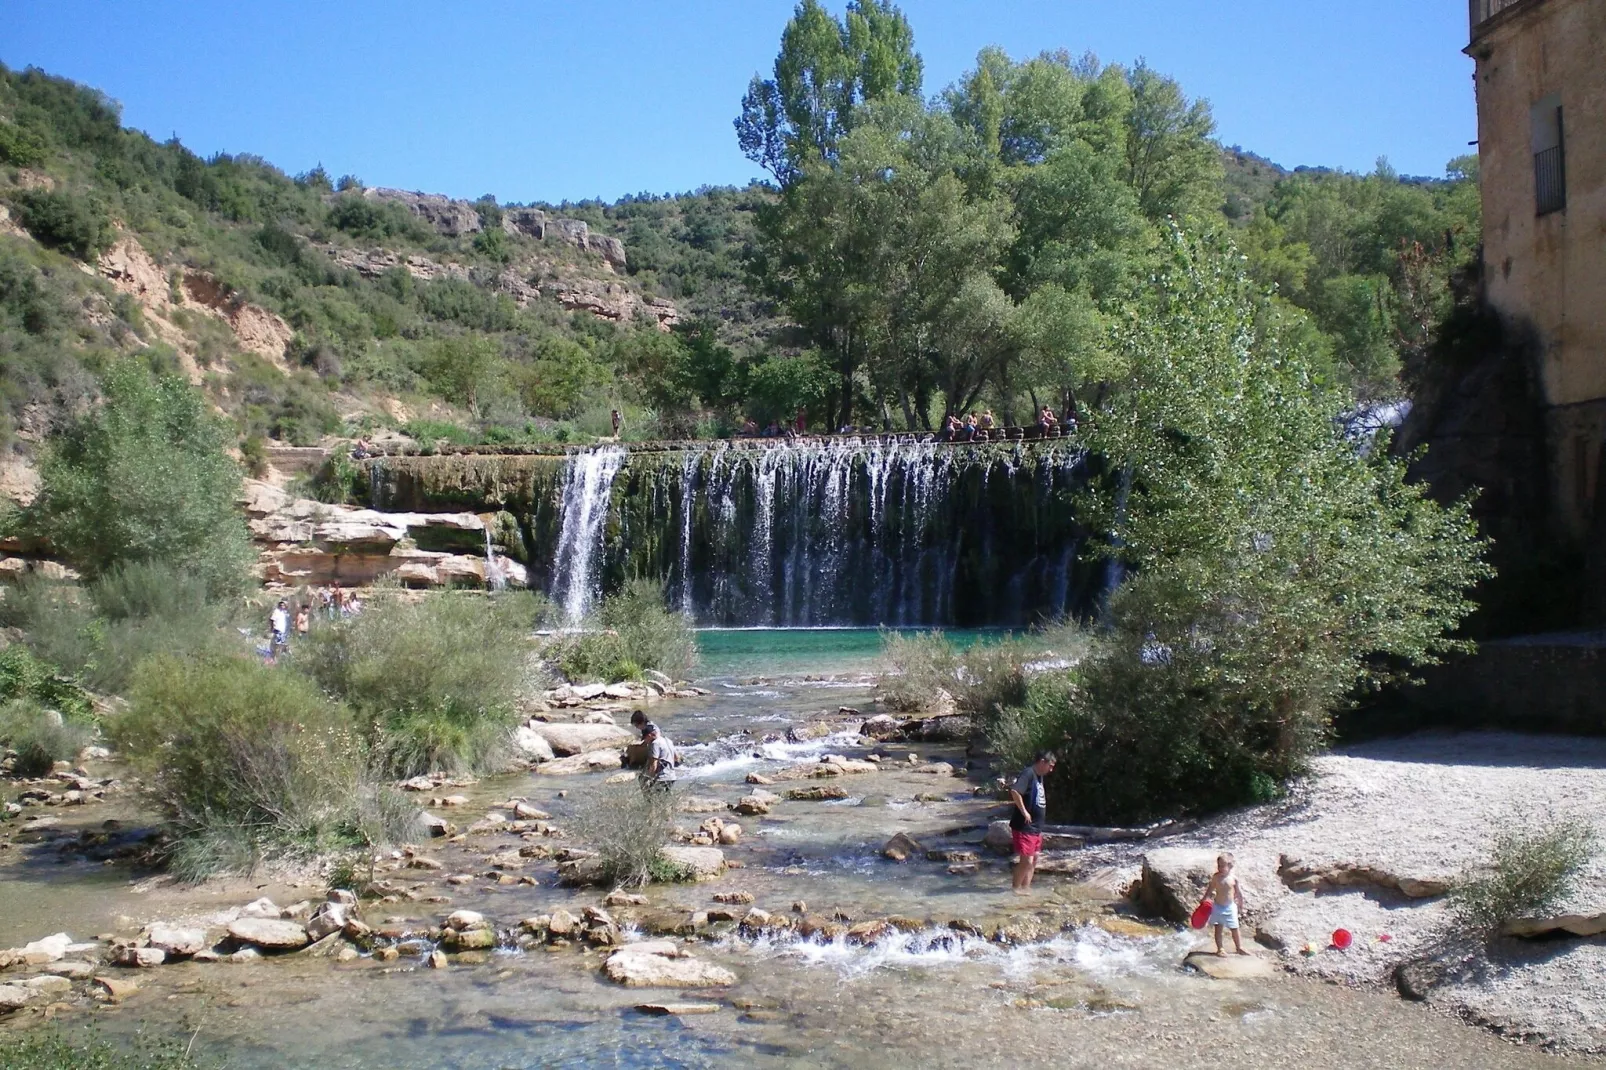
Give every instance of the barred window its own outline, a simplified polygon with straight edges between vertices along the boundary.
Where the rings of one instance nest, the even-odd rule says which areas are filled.
[[[1562,105],[1557,94],[1552,94],[1534,105],[1531,111],[1531,127],[1536,205],[1536,214],[1542,216],[1566,208],[1565,148]]]

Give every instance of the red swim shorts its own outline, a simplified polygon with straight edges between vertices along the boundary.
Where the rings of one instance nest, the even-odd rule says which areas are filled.
[[[1012,830],[1013,845],[1015,853],[1023,857],[1031,857],[1040,853],[1042,841],[1041,835],[1023,832],[1018,830]]]

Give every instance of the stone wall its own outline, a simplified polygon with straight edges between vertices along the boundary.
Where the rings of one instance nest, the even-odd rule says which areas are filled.
[[[1527,732],[1552,732],[1585,735],[1606,735],[1606,632],[1573,632],[1519,637],[1482,643],[1475,654],[1460,657],[1424,672],[1424,686],[1398,689],[1367,721],[1372,727],[1387,728],[1390,714],[1404,714],[1412,725],[1421,722],[1464,728],[1496,728]]]

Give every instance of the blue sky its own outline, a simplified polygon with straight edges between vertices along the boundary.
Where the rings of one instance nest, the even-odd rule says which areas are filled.
[[[731,123],[751,75],[769,72],[793,0],[589,1],[585,3],[269,0],[248,4],[147,0],[5,0],[0,60],[14,68],[32,65],[97,86],[124,105],[124,121],[162,139],[175,133],[196,152],[253,152],[294,173],[321,162],[333,174],[354,173],[368,183],[516,202],[687,190],[703,184],[743,183],[757,171],[737,150]],[[960,77],[983,45],[996,44],[1018,57],[1060,47],[1124,64],[1140,57],[1213,105],[1220,138],[1287,165],[1312,164],[1367,171],[1383,155],[1402,173],[1435,175],[1477,135],[1470,61],[1459,52],[1468,37],[1464,0],[1241,0],[906,0],[931,93]]]

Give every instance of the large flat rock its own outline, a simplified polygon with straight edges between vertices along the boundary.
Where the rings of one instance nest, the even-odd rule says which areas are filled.
[[[670,941],[650,941],[639,944],[628,945],[611,955],[604,965],[605,975],[614,982],[629,987],[657,987],[690,988],[725,987],[737,983],[736,975],[727,969],[695,958],[685,953]]]
[[[635,735],[628,730],[612,724],[590,724],[533,722],[529,727],[531,731],[545,739],[555,755],[562,757],[584,754],[596,750],[621,747],[635,740]]]
[[[301,923],[285,919],[241,917],[230,923],[228,929],[229,935],[240,942],[268,950],[293,950],[306,946],[311,939]]]
[[[672,845],[662,848],[663,857],[674,864],[687,867],[691,870],[696,880],[712,879],[721,875],[725,870],[725,861],[723,852],[719,848],[709,847]]]
[[[1210,978],[1218,980],[1262,980],[1272,978],[1277,971],[1271,963],[1255,954],[1237,955],[1229,946],[1225,955],[1218,956],[1211,950],[1194,950],[1184,960],[1184,965],[1196,969]]]

